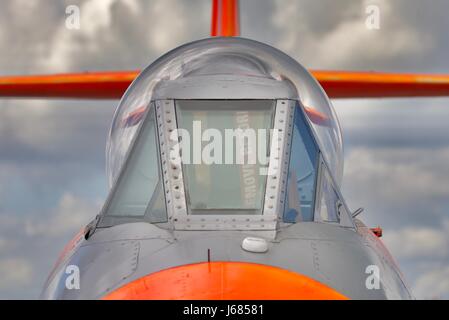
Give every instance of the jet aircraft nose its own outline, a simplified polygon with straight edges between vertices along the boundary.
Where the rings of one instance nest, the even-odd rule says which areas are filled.
[[[279,268],[260,264],[237,262],[205,262],[174,267],[144,276],[125,285],[111,293],[104,298],[110,300],[169,300],[173,299],[186,300],[344,300],[348,298],[335,290],[309,277]]]

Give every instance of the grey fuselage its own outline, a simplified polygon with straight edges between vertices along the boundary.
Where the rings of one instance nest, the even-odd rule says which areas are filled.
[[[397,266],[382,243],[366,226],[358,221],[356,230],[335,225],[312,222],[294,224],[278,231],[276,237],[269,242],[269,250],[265,253],[253,253],[243,250],[241,246],[243,239],[248,236],[268,236],[264,232],[212,231],[167,231],[150,224],[142,222],[117,225],[113,227],[100,229],[88,240],[82,238],[67,257],[52,273],[47,282],[41,297],[47,299],[100,299],[123,285],[146,275],[175,266],[206,262],[210,251],[210,261],[249,262],[278,267],[310,277],[336,290],[351,299],[408,299],[412,297]],[[80,289],[67,289],[66,280],[69,274],[67,267],[73,265],[78,266],[80,270]],[[373,288],[366,284],[371,273],[367,271],[371,266],[378,266],[380,284],[379,288]]]

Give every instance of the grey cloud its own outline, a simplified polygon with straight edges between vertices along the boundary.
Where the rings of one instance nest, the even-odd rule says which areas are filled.
[[[318,68],[372,69],[388,71],[402,71],[406,70],[423,71],[431,69],[440,71],[448,69],[444,56],[449,46],[447,36],[440,30],[447,30],[449,23],[442,12],[447,12],[449,5],[445,0],[435,0],[427,2],[419,1],[385,1],[381,0],[371,1],[312,1],[308,0],[298,1],[278,0],[276,4],[276,9],[273,16],[273,22],[279,31],[277,44],[282,46],[294,57],[309,67]],[[381,30],[373,31],[368,30],[365,26],[366,14],[365,9],[368,4],[378,4],[381,14]],[[430,55],[436,59],[429,60]]]
[[[343,100],[333,101],[343,129],[343,136],[347,149],[359,146],[369,146],[374,148],[391,147],[412,147],[418,145],[422,148],[438,148],[448,146],[449,127],[446,122],[449,117],[449,98],[422,98],[418,99],[399,99]]]
[[[0,250],[0,272],[2,276],[0,283],[0,299],[25,298],[37,298],[42,288],[44,282],[64,245],[85,225],[97,214],[101,204],[101,200],[94,200],[90,201],[70,193],[64,193],[53,207],[49,205],[46,211],[35,210],[22,217],[11,212],[0,216],[0,234],[11,243]]]
[[[343,188],[349,204],[366,207],[366,219],[372,223],[381,223],[391,228],[402,226],[409,221],[414,224],[418,224],[426,226],[438,226],[446,215],[449,207],[449,188],[449,170],[447,164],[449,160],[449,148],[437,149],[432,149],[432,157],[428,153],[428,149],[424,148],[404,149],[389,148],[379,149],[355,148],[346,156],[344,184]]]
[[[429,299],[447,299],[449,298],[447,294],[449,290],[449,267],[445,266],[441,266],[433,269],[431,271],[419,277],[416,282],[415,287],[416,296]]]
[[[0,103],[0,147],[8,152],[0,153],[0,160],[5,161],[24,162],[49,161],[78,161],[83,160],[92,161],[92,157],[97,158],[97,150],[104,151],[105,144],[111,119],[117,102],[99,102],[95,101],[89,102],[63,101],[41,102],[9,100]]]
[[[346,172],[343,182],[343,193],[351,208],[364,207],[365,211],[361,217],[365,223],[371,226],[382,226],[384,233],[384,242],[399,262],[400,267],[411,284],[418,298],[424,299],[437,297],[449,299],[449,292],[445,286],[439,286],[437,290],[424,291],[424,287],[429,289],[429,283],[434,284],[436,278],[441,279],[442,275],[436,270],[449,264],[448,248],[449,244],[448,229],[449,197],[449,166],[449,148],[421,148],[419,144],[411,148],[389,148],[355,147],[348,151],[345,166]]]
[[[24,285],[24,284],[29,285],[32,277],[32,268],[31,264],[27,259],[10,258],[6,259],[0,259],[0,273],[2,276],[0,279],[0,288],[4,290],[13,288]]]

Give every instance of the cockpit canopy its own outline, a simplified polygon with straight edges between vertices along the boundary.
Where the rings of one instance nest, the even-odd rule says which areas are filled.
[[[194,99],[193,92],[201,93],[205,80],[215,79],[223,83],[230,83],[238,78],[244,77],[258,83],[257,89],[242,85],[242,89],[234,89],[229,96],[229,90],[221,89],[223,99],[250,99],[254,90],[266,92],[264,98],[269,99],[283,98],[298,99],[307,111],[307,116],[317,137],[321,152],[329,165],[329,169],[337,184],[341,183],[343,168],[342,138],[339,124],[331,103],[319,84],[308,71],[292,58],[280,51],[263,43],[241,38],[209,38],[184,45],[173,50],[158,59],[142,71],[126,92],[119,105],[114,116],[106,151],[107,174],[110,187],[117,178],[142,117],[140,111],[148,107],[151,101],[167,96],[170,83],[174,81],[180,84],[176,92],[170,92],[171,98]],[[210,98],[220,96],[216,90],[209,90]],[[207,92],[203,92],[203,98],[207,98]],[[134,125],[130,126],[131,121]]]
[[[330,103],[320,86],[308,72],[295,61],[276,49],[257,42],[238,38],[215,38],[195,42],[173,50],[146,68],[130,87],[120,103],[113,120],[107,151],[107,172],[112,189],[104,209],[100,225],[108,226],[124,222],[144,220],[153,223],[168,224],[179,230],[275,230],[278,224],[308,221],[340,222],[340,209],[344,206],[338,190],[343,168],[341,135],[337,119]]]

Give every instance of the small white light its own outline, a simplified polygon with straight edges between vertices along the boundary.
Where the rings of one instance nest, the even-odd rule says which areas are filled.
[[[242,247],[245,251],[257,253],[263,253],[268,251],[268,244],[266,240],[264,239],[252,237],[247,237],[243,240],[242,245]]]

